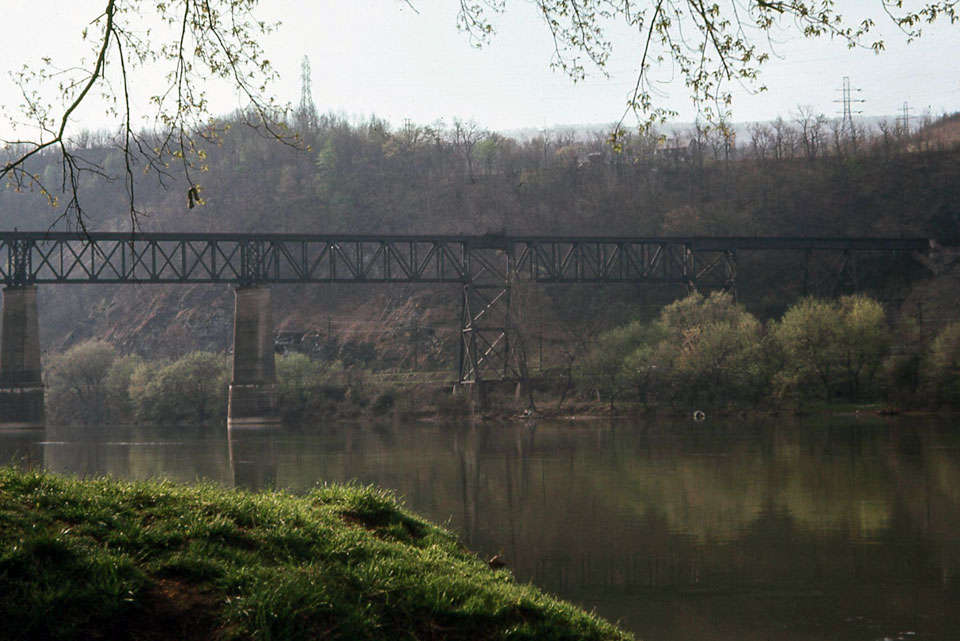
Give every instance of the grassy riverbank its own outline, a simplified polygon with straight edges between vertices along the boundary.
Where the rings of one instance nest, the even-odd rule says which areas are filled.
[[[628,635],[574,607],[544,595],[531,586],[518,585],[506,571],[494,571],[459,544],[451,534],[404,511],[390,497],[374,489],[352,486],[322,487],[301,498],[281,493],[252,494],[209,486],[189,487],[171,484],[72,479],[0,468],[0,639],[629,639]]]

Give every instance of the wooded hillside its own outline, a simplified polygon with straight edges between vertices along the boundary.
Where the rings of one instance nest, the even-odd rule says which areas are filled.
[[[897,236],[960,237],[960,115],[925,121],[912,132],[890,122],[852,127],[802,110],[789,119],[736,127],[731,136],[695,127],[663,134],[627,135],[616,151],[603,132],[548,131],[514,139],[463,121],[392,129],[376,118],[359,123],[328,115],[314,122],[295,116],[290,125],[302,133],[300,149],[258,136],[235,115],[219,138],[189,160],[207,169],[194,173],[203,203],[190,208],[189,185],[172,170],[170,177],[142,171],[136,189],[137,226],[144,231],[214,231],[507,234]],[[454,356],[458,338],[459,293],[455,288],[373,287],[276,287],[275,318],[278,328],[314,341],[324,355],[386,361],[389,366],[410,366],[415,344],[422,367],[446,367]],[[120,350],[156,355],[177,355],[193,349],[225,350],[231,339],[232,291],[227,287],[43,287],[40,298],[44,344],[56,350],[94,336],[113,342]],[[572,336],[594,333],[613,323],[652,313],[683,292],[632,288],[574,288],[546,288],[528,297],[551,352]],[[122,181],[106,181],[96,172],[120,176],[122,157],[105,134],[90,134],[75,142],[102,165],[85,176],[78,194],[90,230],[130,230],[130,205]],[[739,297],[760,318],[781,313],[801,293],[797,260],[758,255],[740,261]],[[895,311],[927,299],[928,311],[952,281],[930,281],[923,267],[904,264],[876,275],[866,285]],[[72,218],[59,219],[43,194],[17,194],[0,192],[0,226],[7,229],[62,229]],[[59,158],[49,155],[30,168],[48,185],[61,183]]]

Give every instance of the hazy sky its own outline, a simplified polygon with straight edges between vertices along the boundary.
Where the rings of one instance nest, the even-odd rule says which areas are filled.
[[[636,37],[625,29],[616,34],[614,54],[607,69],[610,78],[597,71],[576,86],[562,72],[550,70],[552,43],[531,2],[511,0],[506,13],[498,19],[499,31],[490,44],[480,51],[471,47],[467,38],[455,29],[456,3],[448,0],[416,0],[419,15],[393,0],[354,0],[348,9],[328,10],[324,4],[287,1],[278,2],[287,21],[280,34],[277,60],[291,80],[281,90],[295,99],[300,89],[297,76],[299,58],[308,54],[313,68],[313,96],[318,106],[352,114],[373,112],[396,123],[406,118],[423,123],[442,117],[474,118],[484,126],[496,129],[584,123],[609,123],[619,118],[636,77],[639,48]],[[809,41],[788,32],[774,34],[780,59],[771,59],[762,75],[768,91],[756,96],[739,89],[734,107],[735,121],[771,119],[795,110],[798,104],[811,105],[828,116],[840,113],[843,76],[849,76],[857,98],[866,102],[853,104],[866,115],[898,115],[906,100],[914,116],[929,108],[934,114],[960,110],[960,25],[944,25],[929,29],[922,38],[908,45],[894,27],[881,25],[889,49],[879,56],[870,51],[850,51],[845,45],[824,40]],[[688,122],[695,116],[681,81],[663,85],[667,102]]]
[[[528,0],[509,0],[506,13],[497,19],[498,32],[487,46],[478,51],[456,27],[457,2],[450,0],[412,0],[416,12],[399,0],[263,0],[259,13],[265,19],[284,23],[265,44],[267,55],[283,78],[274,90],[281,102],[297,105],[300,94],[300,62],[305,54],[312,64],[312,94],[318,109],[355,117],[376,115],[398,125],[406,119],[423,124],[460,117],[496,130],[571,124],[605,124],[617,121],[636,77],[637,43],[626,29],[614,32],[615,49],[607,70],[610,78],[592,69],[586,81],[575,84],[561,72],[549,69],[553,44],[534,7]],[[927,27],[923,37],[911,44],[878,18],[888,50],[878,56],[869,51],[852,51],[828,40],[806,40],[789,32],[775,33],[777,57],[765,66],[761,80],[769,90],[757,96],[738,89],[733,109],[734,122],[788,117],[800,105],[809,105],[828,116],[839,115],[842,79],[847,75],[856,90],[854,109],[869,115],[898,116],[905,101],[914,117],[928,111],[935,115],[960,110],[960,25]],[[103,8],[104,0],[0,0],[5,27],[0,49],[0,105],[14,106],[20,98],[6,72],[50,55],[60,67],[68,67],[84,49],[78,33]],[[681,82],[663,83],[663,101],[680,112],[679,121],[695,117]],[[78,114],[91,127],[105,126],[100,107]],[[214,104],[226,112],[238,106],[229,92],[222,92]],[[856,10],[867,2],[840,2]],[[879,0],[869,2],[879,10]],[[141,74],[140,83],[150,82]]]

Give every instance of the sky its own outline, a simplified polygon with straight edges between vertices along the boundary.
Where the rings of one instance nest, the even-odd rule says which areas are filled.
[[[577,83],[549,66],[553,49],[549,34],[529,0],[508,0],[506,13],[496,18],[497,34],[479,50],[456,27],[457,2],[450,0],[411,0],[413,8],[401,0],[262,0],[258,15],[281,24],[264,43],[267,56],[281,76],[272,91],[281,103],[299,104],[301,88],[301,60],[307,55],[311,65],[311,92],[318,110],[360,120],[375,115],[398,127],[407,120],[417,124],[472,119],[484,128],[506,132],[572,125],[608,125],[619,120],[636,77],[639,48],[635,34],[616,27],[611,34],[615,47],[605,75],[588,67],[588,79]],[[878,18],[877,34],[885,39],[887,50],[879,55],[825,39],[807,40],[787,29],[773,33],[776,55],[762,70],[761,82],[769,89],[761,94],[736,86],[731,121],[740,122],[788,118],[803,104],[829,117],[840,116],[842,78],[849,77],[855,101],[852,108],[866,116],[900,117],[907,102],[910,117],[960,112],[960,24],[926,27],[923,36],[909,45],[898,31]],[[60,68],[70,68],[89,46],[79,41],[80,30],[101,10],[105,0],[0,0],[0,9],[7,25],[0,47],[0,104],[8,109],[0,122],[0,135],[9,136],[10,109],[21,100],[8,72],[24,65],[37,67],[42,56],[50,56]],[[661,82],[661,103],[678,111],[677,121],[690,122],[696,115],[681,81]],[[76,116],[81,125],[96,129],[112,127],[103,115],[103,106],[93,103]],[[211,87],[214,109],[229,113],[239,105],[228,87]],[[134,101],[144,102],[151,86],[151,74],[140,72]],[[854,12],[868,5],[864,1],[842,0],[839,4]],[[658,77],[669,81],[670,70],[661,70]]]

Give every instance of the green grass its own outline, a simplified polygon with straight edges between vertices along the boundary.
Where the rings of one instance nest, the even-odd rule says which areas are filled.
[[[445,531],[402,510],[389,495],[372,487],[326,486],[300,498],[282,493],[249,493],[208,486],[191,487],[159,482],[122,482],[108,479],[80,480],[5,468],[0,469],[0,639],[472,639],[629,639],[611,625],[516,581],[506,571],[493,571]]]

